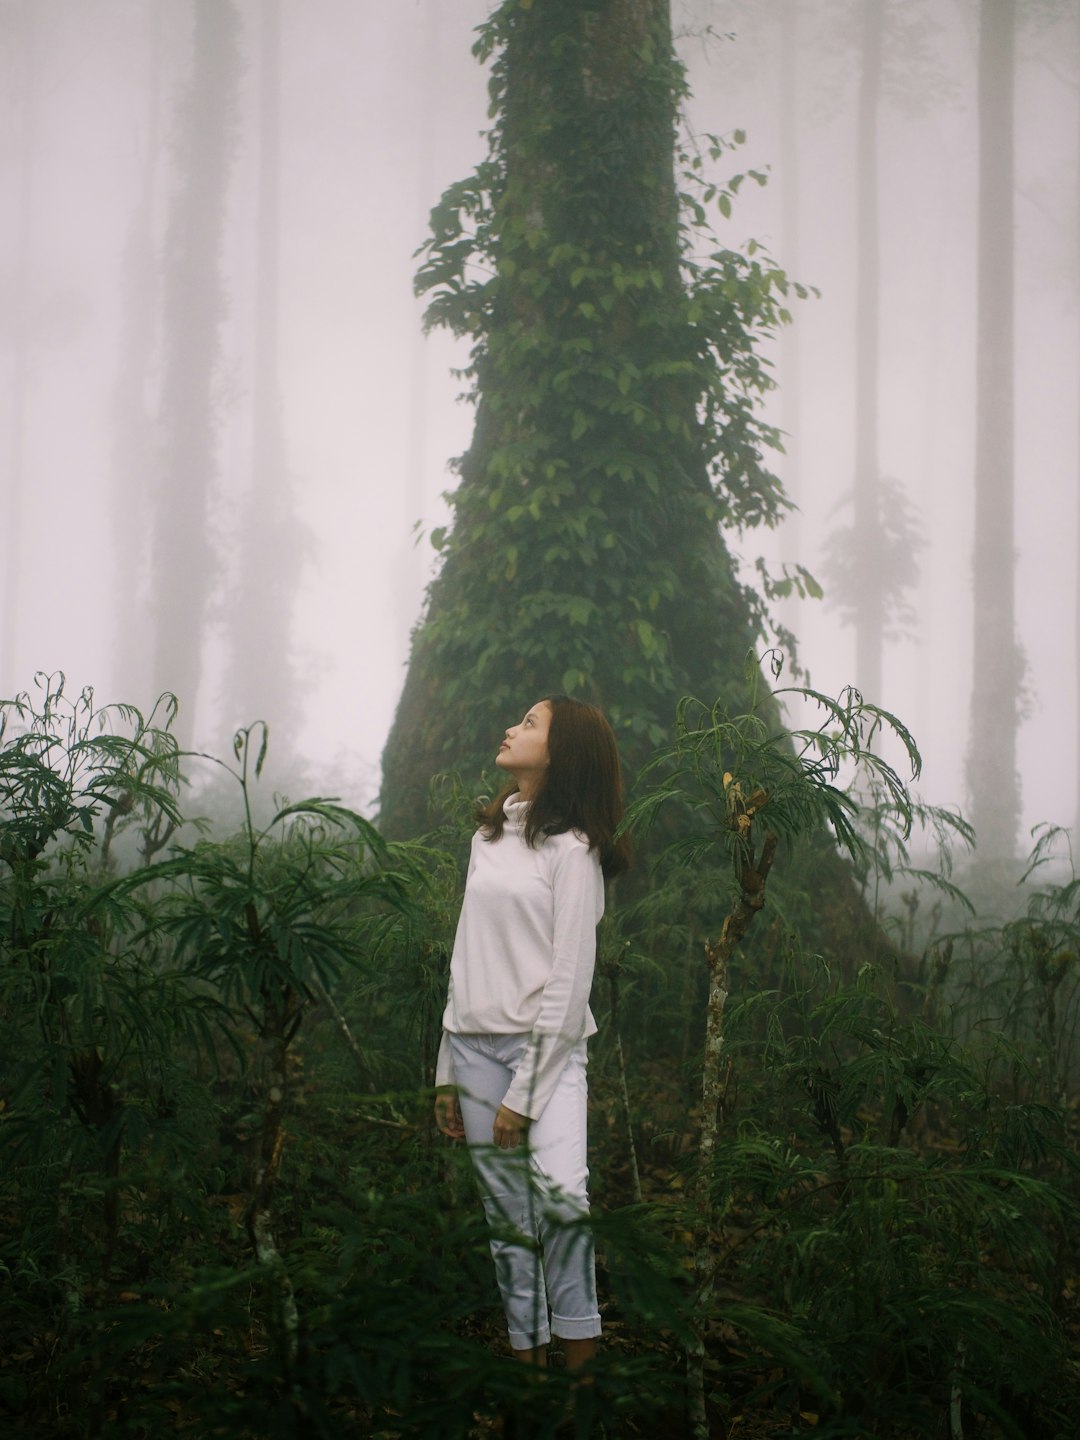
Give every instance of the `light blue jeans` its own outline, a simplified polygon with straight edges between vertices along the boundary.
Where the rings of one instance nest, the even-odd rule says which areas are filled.
[[[587,1106],[586,1041],[576,1046],[543,1113],[529,1126],[528,1145],[504,1152],[491,1144],[494,1116],[527,1050],[529,1035],[451,1035],[454,1075],[464,1126],[491,1234],[491,1248],[513,1349],[531,1349],[548,1342],[552,1333],[567,1340],[595,1337],[602,1331],[596,1296],[594,1248],[590,1229],[586,1153]]]

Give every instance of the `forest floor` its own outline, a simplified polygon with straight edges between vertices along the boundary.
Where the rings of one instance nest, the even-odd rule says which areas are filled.
[[[252,1420],[253,1396],[282,1389],[274,1368],[275,1343],[253,1281],[246,1296],[235,1291],[235,1276],[249,1267],[243,1225],[244,1194],[227,1187],[205,1198],[220,1233],[187,1240],[201,1255],[177,1256],[178,1264],[214,1266],[225,1298],[220,1315],[199,1332],[196,1316],[169,1333],[169,1307],[160,1287],[139,1284],[152,1217],[130,1210],[120,1217],[130,1243],[113,1258],[111,1284],[82,1296],[90,1323],[69,1329],[34,1321],[31,1276],[18,1277],[23,1296],[4,1303],[12,1317],[0,1346],[0,1438],[78,1440],[114,1435],[149,1440],[161,1435],[256,1440],[280,1436],[421,1437],[409,1411],[383,1400],[365,1407],[346,1387],[319,1398],[317,1366],[307,1373],[308,1392],[325,1405],[323,1428],[308,1431],[300,1411],[288,1400],[264,1429]],[[641,1307],[626,1306],[603,1240],[603,1219],[634,1207],[631,1173],[614,1106],[599,1096],[592,1105],[594,1190],[600,1234],[598,1284],[604,1329],[598,1372],[598,1394],[615,1396],[602,1432],[595,1426],[577,1432],[636,1440],[689,1440],[684,1395],[685,1356],[673,1329],[643,1321]],[[786,1369],[724,1320],[724,1298],[747,1301],[735,1272],[719,1277],[723,1286],[704,1334],[711,1431],[716,1440],[766,1440],[825,1432],[866,1440],[921,1440],[948,1434],[947,1396],[939,1429],[906,1431],[889,1417],[851,1416],[839,1432]],[[643,1201],[654,1217],[670,1212],[672,1249],[688,1255],[692,1236],[679,1230],[698,1124],[672,1074],[644,1077],[653,1095],[650,1122],[638,1135]],[[482,1236],[471,1254],[473,1293],[488,1296],[446,1323],[443,1357],[458,1343],[465,1354],[506,1358],[501,1392],[491,1389],[492,1368],[479,1381],[473,1422],[454,1436],[436,1425],[438,1440],[522,1440],[521,1422],[504,1423],[492,1395],[506,1392],[509,1351]],[[419,1146],[439,1167],[446,1148],[404,1127],[378,1141],[382,1180],[415,1164]],[[944,1162],[954,1159],[957,1141],[932,1113],[921,1115],[904,1143]],[[1058,1303],[1080,1356],[1080,1262],[1075,1234],[1061,1270],[1068,1277]],[[398,1226],[404,1259],[423,1275],[424,1246],[438,1243],[435,1236],[418,1233],[417,1211],[401,1210],[398,1222],[388,1192],[385,1223]],[[296,1245],[320,1225],[316,1178],[308,1175],[291,1200]],[[324,1153],[350,1156],[361,1119],[316,1137]],[[0,1196],[0,1246],[5,1254],[17,1253],[24,1217],[13,1213]],[[432,1407],[442,1383],[438,1367],[409,1381]],[[972,1413],[965,1434],[997,1437],[1011,1432]],[[749,1207],[733,1206],[724,1223],[750,1233],[756,1218]],[[473,1196],[453,1181],[446,1205],[470,1216]],[[452,1287],[459,1267],[451,1255],[433,1283]],[[1071,1145],[1080,1151],[1080,1115],[1071,1113]],[[211,1418],[219,1407],[237,1419],[219,1426]],[[552,1371],[561,1370],[558,1342],[551,1349]],[[61,1283],[55,1278],[37,1277],[43,1292]],[[134,1317],[125,1336],[124,1310]],[[325,1327],[314,1348],[327,1344]],[[344,1188],[335,1200],[350,1203]],[[565,1376],[554,1382],[566,1394]],[[236,1261],[229,1280],[228,1254]]]

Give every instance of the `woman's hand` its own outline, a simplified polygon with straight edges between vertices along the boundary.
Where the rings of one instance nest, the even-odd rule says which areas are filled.
[[[500,1105],[497,1111],[493,1127],[493,1143],[503,1150],[515,1148],[524,1141],[530,1124],[529,1118]]]
[[[456,1092],[452,1090],[445,1090],[437,1093],[435,1100],[435,1121],[440,1132],[454,1140],[463,1139],[465,1135],[464,1126]]]

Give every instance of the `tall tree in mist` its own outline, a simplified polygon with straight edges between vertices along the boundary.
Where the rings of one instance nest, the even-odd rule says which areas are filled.
[[[145,572],[151,496],[147,481],[157,470],[159,455],[149,384],[157,358],[160,282],[155,219],[160,153],[160,132],[162,49],[162,8],[155,4],[145,17],[149,58],[145,132],[140,141],[139,185],[125,243],[118,371],[113,399],[112,509],[114,609],[113,683],[117,694],[140,703],[156,698],[142,694],[148,667],[149,626],[145,603],[148,578]]]
[[[801,222],[800,132],[807,121],[803,76],[815,81],[819,76],[820,22],[807,0],[786,0],[781,4],[763,7],[755,0],[701,0],[690,8],[693,35],[699,28],[704,36],[723,34],[723,42],[711,47],[707,78],[716,85],[713,101],[727,128],[733,110],[738,114],[756,102],[764,85],[775,84],[775,108],[778,132],[775,158],[770,154],[768,184],[779,198],[779,262],[787,274],[802,278],[800,255]],[[784,325],[780,334],[778,410],[784,437],[781,475],[792,509],[785,518],[780,534],[782,564],[787,575],[803,574],[794,584],[785,580],[780,587],[784,632],[777,631],[778,642],[794,656],[799,625],[805,613],[800,602],[807,592],[820,594],[805,569],[800,508],[803,504],[800,326]],[[795,294],[805,298],[806,286],[795,283]]]
[[[778,8],[777,22],[779,27],[778,104],[780,136],[779,175],[781,210],[781,260],[786,269],[799,273],[800,234],[801,224],[799,149],[799,63],[800,45],[799,4],[791,0]],[[801,358],[798,326],[786,326],[782,338],[780,396],[786,458],[783,473],[786,490],[795,507],[782,530],[784,561],[790,565],[804,564],[799,507],[803,505],[801,454]],[[789,607],[788,622],[794,631],[798,625],[794,607]]]
[[[36,10],[29,0],[17,7],[7,7],[0,14],[1,35],[6,45],[15,115],[15,132],[18,138],[14,268],[10,278],[10,335],[12,366],[9,437],[6,448],[6,482],[2,489],[4,526],[4,572],[0,626],[0,684],[10,685],[13,693],[21,681],[16,672],[16,639],[19,629],[22,587],[21,582],[22,526],[25,479],[25,442],[31,366],[31,293],[33,184],[38,47]]]
[[[899,480],[882,474],[880,454],[881,320],[882,307],[880,119],[887,86],[912,104],[903,84],[925,90],[933,77],[909,32],[904,34],[898,7],[883,0],[858,0],[857,82],[855,114],[855,334],[854,483],[851,491],[852,523],[835,528],[825,542],[822,561],[831,599],[855,632],[855,681],[872,701],[882,699],[885,645],[915,618],[907,596],[919,577],[918,552],[922,544],[918,521]],[[888,76],[887,58],[898,73]]]
[[[730,121],[758,104],[764,88],[773,84],[777,132],[775,151],[766,149],[769,190],[779,198],[779,263],[787,274],[802,278],[800,255],[801,210],[800,133],[807,123],[806,83],[819,77],[820,25],[811,0],[789,0],[766,7],[754,0],[682,0],[679,9],[685,35],[700,41],[708,62],[700,71],[692,114],[700,125],[702,111],[710,113],[709,126],[729,133]],[[810,593],[820,598],[820,591],[806,570],[800,511],[803,502],[800,325],[787,323],[780,332],[777,406],[783,437],[783,456],[780,471],[791,506],[780,531],[780,556],[786,578],[779,585],[777,611],[784,624],[775,626],[777,643],[795,658],[799,625],[805,614],[800,602]],[[807,286],[797,281],[790,287],[798,297],[806,298]],[[751,129],[747,138],[761,148],[761,135]],[[763,171],[754,171],[755,179],[766,180]]]
[[[853,137],[855,351],[854,450],[853,484],[846,498],[853,520],[832,532],[822,559],[830,595],[856,633],[855,680],[871,698],[881,699],[885,644],[913,614],[905,596],[918,577],[916,521],[900,483],[881,474],[880,451],[881,317],[883,301],[879,212],[883,187],[880,154],[882,112],[888,100],[901,109],[921,109],[941,94],[941,71],[932,43],[937,29],[930,9],[916,0],[851,0],[823,5],[796,0],[765,8],[749,0],[725,0],[717,22],[736,35],[730,55],[738,60],[743,43],[770,56],[779,83],[777,164],[770,178],[780,194],[781,258],[786,268],[798,267],[803,218],[798,181],[800,128],[813,113],[834,112],[847,103],[854,76]],[[799,453],[801,423],[798,324],[783,331],[779,404],[785,437],[784,483],[793,502],[805,504]],[[798,512],[784,524],[784,563],[804,563]],[[830,226],[835,224],[836,197],[819,186]],[[789,607],[784,618],[797,629],[798,615]],[[811,205],[805,218],[809,230],[817,217]]]
[[[782,502],[762,455],[773,437],[756,417],[756,401],[768,384],[754,341],[777,322],[776,273],[725,249],[695,272],[684,249],[673,161],[682,74],[672,52],[668,0],[554,0],[530,6],[500,4],[482,33],[481,52],[494,51],[493,93],[497,116],[489,156],[476,175],[449,190],[436,210],[421,285],[433,295],[428,318],[472,337],[477,413],[473,442],[461,462],[452,531],[442,537],[442,567],[414,641],[408,677],[384,755],[383,822],[391,833],[424,825],[429,777],[452,767],[473,775],[490,764],[502,727],[548,690],[567,690],[600,702],[612,716],[631,764],[667,732],[680,694],[741,699],[745,656],[760,634],[761,607],[738,582],[719,527],[772,522]]]
[[[293,732],[298,706],[290,643],[290,620],[296,580],[303,551],[304,531],[293,513],[284,437],[279,377],[280,107],[281,0],[262,0],[259,10],[259,148],[253,404],[252,478],[241,521],[234,594],[228,607],[227,664],[223,694],[224,723],[232,730],[261,717],[287,742]]]
[[[195,0],[191,77],[177,107],[174,141],[176,184],[167,231],[164,275],[163,368],[161,404],[162,456],[154,505],[152,572],[155,692],[173,690],[181,702],[178,730],[182,743],[189,743],[199,691],[208,606],[221,572],[211,534],[212,502],[217,471],[216,442],[221,395],[219,386],[220,330],[227,310],[220,256],[228,186],[236,145],[235,91],[239,72],[238,19],[232,0]]]
[[[1015,633],[1014,602],[1015,569],[1013,495],[1014,432],[1013,337],[1014,313],[1014,154],[1013,115],[1015,0],[981,0],[979,9],[978,88],[979,166],[977,280],[973,687],[967,768],[972,822],[977,832],[980,855],[991,860],[1010,860],[1015,853],[1020,810],[1020,794],[1016,763],[1016,735],[1021,709],[1022,660]]]
[[[862,0],[862,37],[857,107],[856,203],[855,470],[853,495],[852,560],[858,602],[854,609],[856,646],[855,681],[869,697],[877,701],[882,695],[882,657],[884,637],[884,598],[881,585],[881,520],[879,498],[880,249],[878,166],[878,129],[882,68],[882,0]]]

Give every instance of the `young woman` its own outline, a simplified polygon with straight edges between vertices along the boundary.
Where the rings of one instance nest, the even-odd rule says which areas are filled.
[[[593,1247],[588,1225],[586,1142],[586,1039],[597,1030],[588,1004],[595,959],[596,927],[604,908],[604,878],[625,869],[629,854],[626,839],[614,837],[623,811],[620,765],[612,728],[597,707],[556,694],[539,702],[506,733],[495,762],[513,781],[479,816],[456,936],[437,1072],[436,1122],[443,1134],[468,1142],[483,1198],[511,1345],[518,1358],[544,1365],[551,1332],[560,1337],[568,1368],[577,1369],[593,1356],[599,1331]]]

